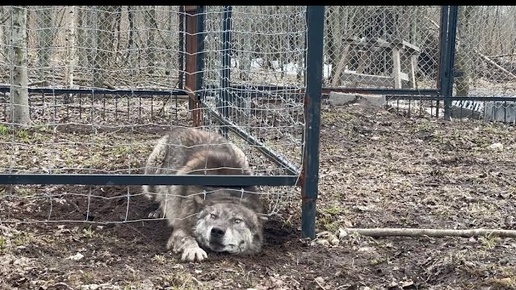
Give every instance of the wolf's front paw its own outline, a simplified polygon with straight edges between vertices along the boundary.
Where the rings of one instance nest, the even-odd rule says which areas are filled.
[[[207,258],[207,254],[203,249],[196,245],[197,246],[192,246],[186,247],[183,251],[181,258],[182,261],[190,262],[197,261],[199,262]]]

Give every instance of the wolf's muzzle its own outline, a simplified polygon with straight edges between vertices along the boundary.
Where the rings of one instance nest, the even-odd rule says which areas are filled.
[[[219,228],[213,227],[211,231],[211,237],[215,239],[220,239],[224,236],[225,232],[225,230],[221,228]]]

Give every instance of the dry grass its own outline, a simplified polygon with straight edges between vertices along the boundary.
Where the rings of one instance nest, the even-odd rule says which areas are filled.
[[[258,255],[245,258],[213,253],[205,264],[184,264],[163,248],[169,232],[163,221],[146,221],[145,217],[153,205],[137,195],[128,200],[124,194],[138,194],[138,187],[20,186],[14,188],[0,188],[0,221],[11,221],[0,226],[0,288],[11,289],[358,289],[516,289],[516,259],[509,254],[516,250],[516,242],[512,239],[489,236],[466,238],[397,237],[373,238],[353,234],[341,237],[338,243],[322,242],[332,236],[341,227],[484,228],[516,229],[514,199],[516,188],[514,169],[516,165],[516,134],[513,126],[471,121],[450,123],[432,119],[402,117],[386,111],[361,105],[322,108],[320,179],[317,224],[320,237],[314,244],[300,239],[300,199],[297,191],[283,201],[276,217],[267,225],[265,250]],[[46,167],[63,172],[90,172],[94,168],[110,172],[138,171],[157,133],[141,131],[120,132],[74,133],[41,128],[21,133],[0,127],[0,167],[5,168],[15,164],[20,171],[40,170]],[[22,223],[29,220],[45,221],[49,212],[48,193],[61,194],[52,200],[52,219],[84,220],[86,209],[95,217],[95,221],[118,220],[128,217],[139,222],[114,224],[52,223]],[[88,201],[87,195],[111,198]],[[13,146],[18,148],[15,155],[5,152]]]

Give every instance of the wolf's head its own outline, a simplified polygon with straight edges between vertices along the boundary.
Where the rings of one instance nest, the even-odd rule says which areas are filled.
[[[236,254],[244,254],[260,252],[263,241],[263,224],[262,205],[255,187],[250,187],[238,189],[228,187],[190,186],[188,195],[193,194],[195,202],[199,209],[194,227],[194,235],[201,246],[216,252],[226,252]],[[192,154],[189,161],[179,170],[177,174],[226,175],[252,175],[251,170],[243,152],[232,143],[226,144],[211,144],[198,147]],[[202,197],[198,194],[201,190],[207,194]]]
[[[201,246],[216,252],[226,252],[236,254],[247,254],[259,252],[261,249],[263,241],[263,215],[247,206],[234,200],[219,200],[216,202],[207,201],[202,210],[198,213],[197,220],[194,226],[194,232],[197,239]]]

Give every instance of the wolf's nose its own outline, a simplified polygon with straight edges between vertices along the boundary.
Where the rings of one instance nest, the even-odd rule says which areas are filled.
[[[212,228],[211,233],[212,236],[218,238],[223,237],[225,233],[225,230],[220,228]]]

